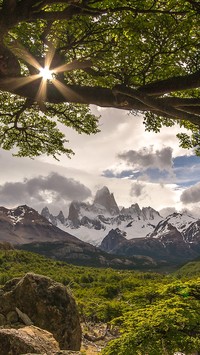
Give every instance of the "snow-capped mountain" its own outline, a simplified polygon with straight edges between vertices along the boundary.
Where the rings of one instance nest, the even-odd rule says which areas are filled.
[[[200,221],[191,216],[186,213],[181,214],[179,213],[173,213],[158,223],[153,232],[149,234],[144,238],[127,240],[125,233],[117,229],[110,231],[103,240],[100,246],[101,249],[111,254],[128,256],[135,255],[143,255],[151,257],[158,261],[164,260],[168,262],[177,263],[188,261],[200,255]]]
[[[59,229],[45,218],[39,214],[36,210],[26,205],[22,205],[12,209],[8,209],[4,207],[0,207],[0,241],[4,241],[9,242],[13,244],[19,244],[35,242],[43,242],[66,241],[64,240],[73,241],[78,241],[78,239],[71,235]]]
[[[128,208],[123,208],[120,210],[115,200],[114,195],[110,192],[108,188],[104,186],[102,189],[98,190],[92,204],[76,201],[72,201],[69,207],[69,213],[66,218],[61,210],[58,216],[53,216],[46,207],[42,210],[41,214],[53,224],[62,229],[74,235],[80,239],[95,245],[100,245],[101,242],[111,229],[118,228],[126,233],[126,238],[128,239],[145,237],[147,234],[152,232],[159,221],[163,219],[157,211],[150,207],[145,207],[141,209],[137,203],[132,205]]]
[[[185,239],[187,229],[194,223],[198,220],[192,216],[191,216],[185,212],[186,213],[174,213],[168,216],[163,220],[159,222],[154,231],[150,235],[150,237],[155,238],[160,238],[165,235],[174,227],[182,234],[184,239]]]

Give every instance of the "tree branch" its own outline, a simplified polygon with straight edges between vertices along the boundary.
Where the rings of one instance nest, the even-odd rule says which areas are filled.
[[[196,125],[200,126],[200,117],[188,113],[184,111],[184,112],[173,107],[169,105],[166,105],[162,100],[158,100],[144,94],[138,90],[128,88],[124,87],[118,86],[113,89],[114,94],[123,94],[134,98],[137,99],[148,106],[149,106],[148,111],[151,111],[151,109],[156,109],[154,110],[160,111],[161,114],[166,114],[172,118],[177,119],[183,120],[187,120]]]
[[[168,93],[176,91],[180,91],[197,88],[200,87],[200,70],[199,70],[194,73],[181,76],[173,77],[163,80],[159,80],[155,82],[142,86],[138,89],[142,92],[148,94],[152,96],[159,96]]]

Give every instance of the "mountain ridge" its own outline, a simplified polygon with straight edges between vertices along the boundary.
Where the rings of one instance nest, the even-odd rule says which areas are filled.
[[[72,201],[67,219],[61,210],[57,216],[50,214],[48,207],[44,208],[41,215],[30,207],[23,205],[10,210],[0,206],[0,242],[6,241],[23,248],[62,260],[81,263],[85,265],[115,266],[120,267],[134,267],[140,258],[142,263],[151,265],[166,263],[180,264],[200,256],[200,220],[186,213],[174,213],[164,218],[155,210],[149,206],[141,209],[137,203],[133,204],[129,207],[119,209],[115,200],[114,195],[109,192],[108,188],[104,188],[98,191],[92,203]],[[93,239],[90,244],[84,233],[88,233],[89,237]]]

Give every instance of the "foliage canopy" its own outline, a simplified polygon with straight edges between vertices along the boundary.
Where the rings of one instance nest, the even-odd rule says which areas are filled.
[[[190,134],[180,133],[179,138],[183,147],[188,148],[194,147],[199,155],[200,136],[199,132],[200,122],[200,42],[200,9],[199,2],[192,0],[182,1],[143,0],[139,1],[117,0],[0,0],[0,28],[1,32],[0,49],[0,85],[1,97],[0,120],[0,146],[7,150],[17,145],[19,156],[34,156],[44,153],[52,155],[66,153],[70,155],[73,152],[65,147],[65,137],[56,124],[60,122],[74,128],[80,133],[98,133],[98,120],[90,111],[88,105],[93,104],[105,107],[110,107],[145,113],[144,120],[147,130],[159,131],[162,125],[171,126],[178,123],[190,130]],[[40,70],[45,67],[51,71],[52,77],[44,78]]]

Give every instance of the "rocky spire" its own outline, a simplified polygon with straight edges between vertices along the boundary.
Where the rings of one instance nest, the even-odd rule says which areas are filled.
[[[78,227],[80,223],[79,218],[79,213],[80,207],[78,202],[74,201],[72,201],[69,207],[69,211],[68,218],[72,223],[74,227]]]
[[[94,205],[97,204],[101,205],[102,206],[112,215],[118,214],[119,212],[119,208],[115,200],[113,193],[110,193],[109,189],[105,186],[102,189],[98,190],[95,196],[94,201]]]

